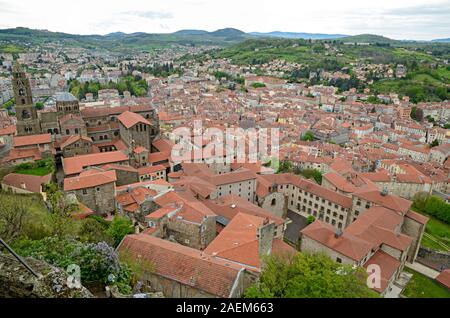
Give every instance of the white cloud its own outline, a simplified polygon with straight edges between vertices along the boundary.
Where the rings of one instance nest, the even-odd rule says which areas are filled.
[[[225,1],[207,0],[80,0],[69,4],[65,1],[43,0],[36,1],[30,0],[0,0],[0,20],[3,26],[20,26],[72,33],[85,34],[103,34],[119,31],[131,33],[136,32],[163,33],[172,32],[182,29],[204,29],[210,31],[231,26],[247,32],[254,31],[267,32],[277,30],[283,31],[350,34],[375,33],[399,39],[430,39],[450,36],[450,7],[449,0],[379,0],[375,1],[361,0],[318,0],[310,1],[288,0],[229,0]]]

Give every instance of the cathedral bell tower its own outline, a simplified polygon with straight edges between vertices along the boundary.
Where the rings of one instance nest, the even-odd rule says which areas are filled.
[[[40,134],[41,130],[36,108],[34,107],[30,83],[24,71],[17,62],[13,68],[13,88],[15,97],[17,124],[17,132],[19,136],[26,135]]]

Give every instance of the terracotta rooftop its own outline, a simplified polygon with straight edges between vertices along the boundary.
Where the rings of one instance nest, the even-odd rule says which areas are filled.
[[[21,174],[12,173],[7,175],[3,178],[2,183],[13,187],[26,190],[35,193],[41,193],[43,184],[47,184],[52,180],[52,175],[50,174],[46,176],[37,176]]]
[[[437,281],[449,289],[450,289],[450,269],[447,269],[443,271],[436,277],[436,281]]]
[[[359,262],[369,253],[372,248],[372,244],[350,234],[344,232],[341,237],[335,237],[336,229],[332,226],[319,220],[318,220],[313,223],[301,231],[302,235],[306,236],[337,252],[354,260]]]
[[[240,213],[246,214],[265,219],[268,218],[273,221],[278,225],[285,223],[285,220],[276,216],[272,214],[268,211],[238,196],[234,195],[230,195],[214,201],[210,200],[204,202],[214,213],[223,217],[231,221],[236,215]]]
[[[151,123],[139,114],[133,112],[127,111],[118,116],[118,120],[128,129],[134,126],[139,123],[145,124],[147,125],[151,125]]]
[[[262,227],[265,220],[264,218],[242,213],[238,213],[233,219],[208,246],[204,252],[208,254],[225,259],[231,260],[235,262],[255,268],[260,268],[259,241],[257,235],[258,228]]]
[[[401,265],[399,261],[390,255],[386,253],[381,250],[379,250],[364,264],[364,268],[368,269],[368,266],[373,265],[378,265],[381,270],[380,275],[381,273],[381,284],[380,288],[375,288],[376,291],[381,292],[385,291],[392,277],[398,270]]]
[[[87,173],[83,173],[76,177],[70,178],[64,178],[64,191],[70,191],[83,189],[90,188],[111,183],[117,181],[116,173],[113,169],[112,171],[90,171]]]
[[[174,243],[150,236],[145,234],[139,235],[130,235],[125,238],[118,248],[119,254],[126,257],[138,258],[152,264],[152,270],[158,275],[213,295],[223,298],[227,298],[231,296],[235,283],[239,277],[242,267],[225,260],[221,260],[210,256],[200,251]]]
[[[47,144],[52,142],[52,139],[51,134],[41,134],[39,135],[19,136],[14,137],[14,147],[18,147],[29,146],[34,145]]]
[[[392,210],[401,212],[404,216],[408,212],[412,204],[412,202],[397,196],[388,194],[384,196],[379,190],[363,188],[361,188],[354,192],[354,196],[376,204],[388,208]]]
[[[128,161],[128,156],[124,152],[120,151],[114,151],[116,152],[111,152],[91,154],[79,156],[68,158],[63,158],[63,166],[65,175],[70,175],[77,174],[81,173],[84,168],[91,166],[98,166],[107,164],[112,163],[117,163],[121,162]]]

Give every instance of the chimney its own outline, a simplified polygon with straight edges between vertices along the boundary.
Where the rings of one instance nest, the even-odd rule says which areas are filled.
[[[257,236],[259,244],[259,253],[260,257],[268,255],[270,255],[272,251],[272,245],[274,237],[275,231],[275,224],[274,222],[270,222],[269,219],[266,219],[263,224],[257,231]]]
[[[23,182],[21,182],[21,187],[22,189],[26,189],[27,188],[25,183]]]

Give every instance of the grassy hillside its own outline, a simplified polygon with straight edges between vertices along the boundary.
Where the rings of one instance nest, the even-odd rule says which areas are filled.
[[[77,35],[41,30],[34,30],[26,28],[16,28],[0,30],[0,41],[9,41],[15,44],[20,43],[28,45],[40,45],[48,43],[59,43],[68,46],[77,46],[90,49],[101,48],[113,50],[132,49],[148,49],[166,47],[174,44],[191,46],[200,45],[211,45],[226,46],[240,42],[253,37],[235,29],[224,29],[213,32],[194,32],[184,31],[168,34],[156,34],[140,33],[126,34],[118,32],[103,36],[97,35]]]
[[[248,40],[217,52],[213,56],[221,58],[229,58],[236,64],[249,65],[257,65],[266,63],[276,59],[280,59],[301,64],[301,69],[289,78],[304,78],[308,79],[310,71],[321,69],[328,71],[338,71],[345,67],[349,68],[351,74],[354,66],[361,63],[390,65],[393,69],[398,64],[404,64],[408,70],[408,77],[401,79],[380,79],[374,78],[375,83],[369,87],[377,93],[384,94],[392,92],[409,96],[413,102],[430,101],[439,101],[450,99],[448,88],[450,81],[450,72],[448,67],[443,65],[443,59],[450,55],[450,45],[446,44],[414,43],[397,41],[377,36],[367,35],[362,35],[335,40],[323,41],[314,41],[298,39],[280,39],[268,38],[257,40]],[[353,43],[366,41],[372,45],[348,45],[347,42]],[[361,88],[363,84],[356,87]]]

